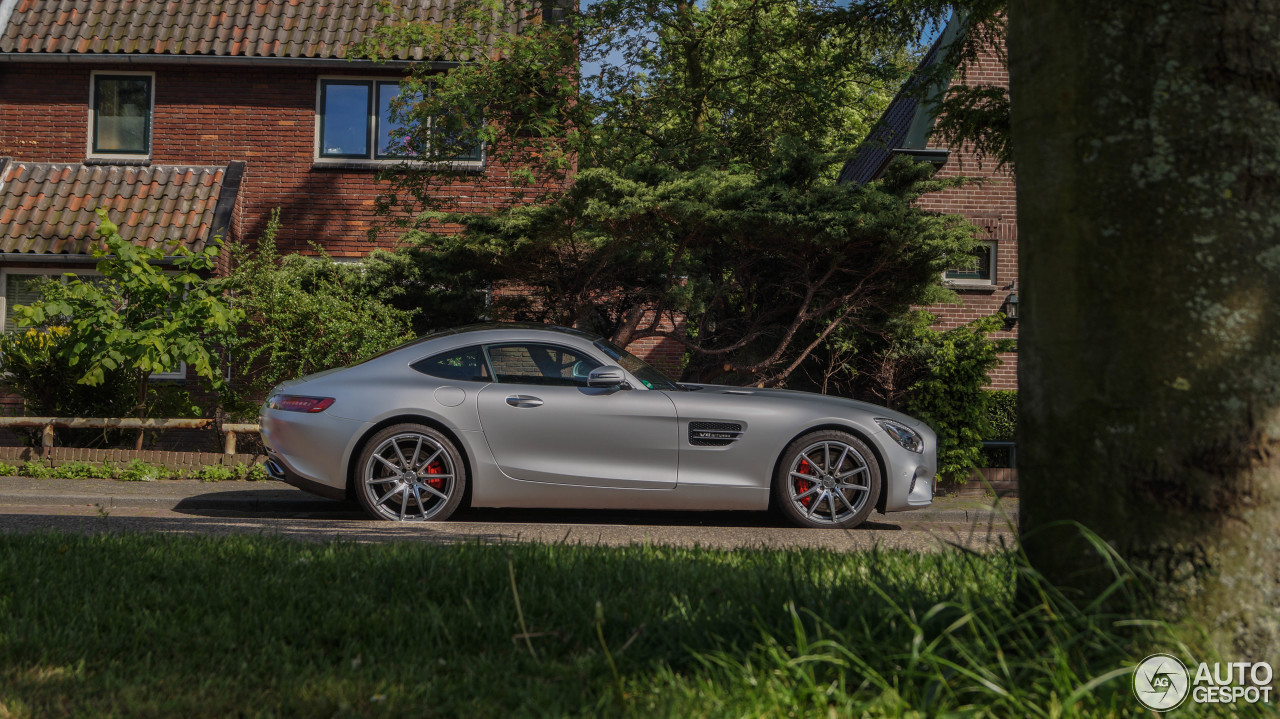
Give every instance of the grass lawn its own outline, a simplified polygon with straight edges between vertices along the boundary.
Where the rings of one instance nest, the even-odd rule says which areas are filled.
[[[836,553],[530,545],[314,544],[269,537],[196,537],[117,534],[91,535],[0,536],[0,716],[457,716],[472,717],[618,715],[679,717],[730,716],[985,715],[1005,717],[1139,715],[1124,672],[1143,656],[1112,618],[1081,613],[1047,594],[1038,606],[1016,611],[1012,590],[1020,565],[1013,554]]]

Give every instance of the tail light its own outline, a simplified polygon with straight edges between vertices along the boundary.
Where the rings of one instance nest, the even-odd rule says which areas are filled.
[[[278,395],[271,398],[268,402],[268,408],[277,410],[310,413],[319,413],[331,406],[334,402],[334,398],[287,395]]]

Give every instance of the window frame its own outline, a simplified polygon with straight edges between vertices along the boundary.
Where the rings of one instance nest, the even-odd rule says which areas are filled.
[[[9,311],[7,293],[10,276],[15,275],[23,276],[36,275],[55,276],[65,283],[66,279],[65,275],[69,273],[81,277],[101,277],[101,274],[93,270],[81,271],[65,268],[35,267],[1,267],[0,272],[0,333],[4,332],[9,320]],[[185,362],[180,361],[177,369],[171,372],[159,373],[151,373],[148,379],[185,381],[188,367]],[[14,331],[25,331],[19,328]]]
[[[477,158],[444,159],[431,163],[405,155],[391,155],[379,154],[378,142],[380,134],[379,86],[392,84],[401,85],[405,79],[385,76],[347,75],[321,75],[317,77],[315,115],[315,134],[313,146],[313,163],[317,165],[330,165],[347,166],[355,164],[377,167],[406,163],[422,166],[430,164],[466,169],[483,169],[487,158],[486,144],[481,140]],[[326,88],[328,83],[339,83],[352,85],[365,84],[369,89],[368,100],[366,108],[367,126],[366,152],[362,155],[348,154],[327,154],[323,152]]]
[[[998,256],[998,242],[994,240],[980,240],[980,244],[987,247],[989,260],[990,278],[975,278],[951,277],[950,275],[954,270],[950,268],[943,271],[942,276],[943,280],[946,285],[958,287],[992,287],[997,284],[999,275],[997,262]]]
[[[91,72],[88,105],[88,125],[86,157],[92,159],[122,160],[126,161],[151,160],[154,148],[155,105],[156,99],[156,73],[152,71],[103,70]],[[99,78],[114,78],[116,77],[144,77],[148,79],[148,109],[145,123],[146,131],[146,151],[141,153],[97,150],[98,124],[98,109],[96,104]]]

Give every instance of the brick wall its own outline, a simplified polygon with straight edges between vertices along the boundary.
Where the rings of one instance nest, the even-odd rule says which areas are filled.
[[[959,305],[937,305],[926,308],[938,317],[937,329],[950,329],[975,319],[1002,311],[1007,298],[1013,291],[1018,275],[1018,250],[1017,217],[1014,179],[1008,170],[997,169],[992,158],[980,159],[968,144],[952,149],[949,159],[935,175],[940,178],[966,177],[979,178],[979,182],[926,195],[919,200],[920,207],[932,211],[962,215],[979,226],[981,238],[996,242],[995,282],[993,287],[978,291],[956,288],[963,302]],[[986,51],[969,67],[964,83],[973,86],[990,85],[1008,88],[1008,74],[994,51]],[[1002,364],[992,372],[992,387],[996,389],[1017,389],[1017,358],[1015,353],[1002,354]],[[1016,322],[1009,331],[994,333],[996,337],[1018,338]],[[933,139],[929,146],[940,146],[939,140]],[[958,76],[952,85],[962,82]]]
[[[375,221],[374,201],[388,186],[375,180],[376,168],[336,168],[314,162],[317,85],[320,76],[397,77],[394,72],[328,66],[322,69],[229,66],[4,64],[0,66],[0,155],[11,155],[20,160],[52,162],[82,162],[86,159],[90,78],[93,71],[142,71],[155,72],[152,163],[217,165],[240,159],[247,163],[233,219],[231,235],[238,240],[255,240],[264,229],[273,207],[282,208],[282,231],[278,239],[281,251],[309,251],[313,241],[337,257],[359,257],[372,249],[366,234]],[[516,194],[507,168],[491,162],[482,171],[442,187],[439,192],[460,210],[494,207],[510,200]],[[377,246],[390,247],[395,234],[379,236]]]

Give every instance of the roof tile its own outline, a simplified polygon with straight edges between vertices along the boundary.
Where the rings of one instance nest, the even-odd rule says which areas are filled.
[[[138,244],[156,247],[170,240],[197,251],[207,242],[226,169],[220,166],[89,166],[80,164],[8,162],[0,178],[0,252],[68,253],[83,254],[92,250],[97,219],[93,211],[97,206],[108,206],[110,219],[119,226],[122,236]]]
[[[15,9],[7,26],[0,30],[0,52],[68,54],[88,52],[114,54],[267,57],[335,59],[345,57],[349,46],[387,20],[378,9],[379,0],[315,0],[259,2],[234,0],[23,0]],[[458,0],[394,0],[395,9],[424,20],[441,21]],[[399,56],[402,60],[424,51],[402,51]]]

